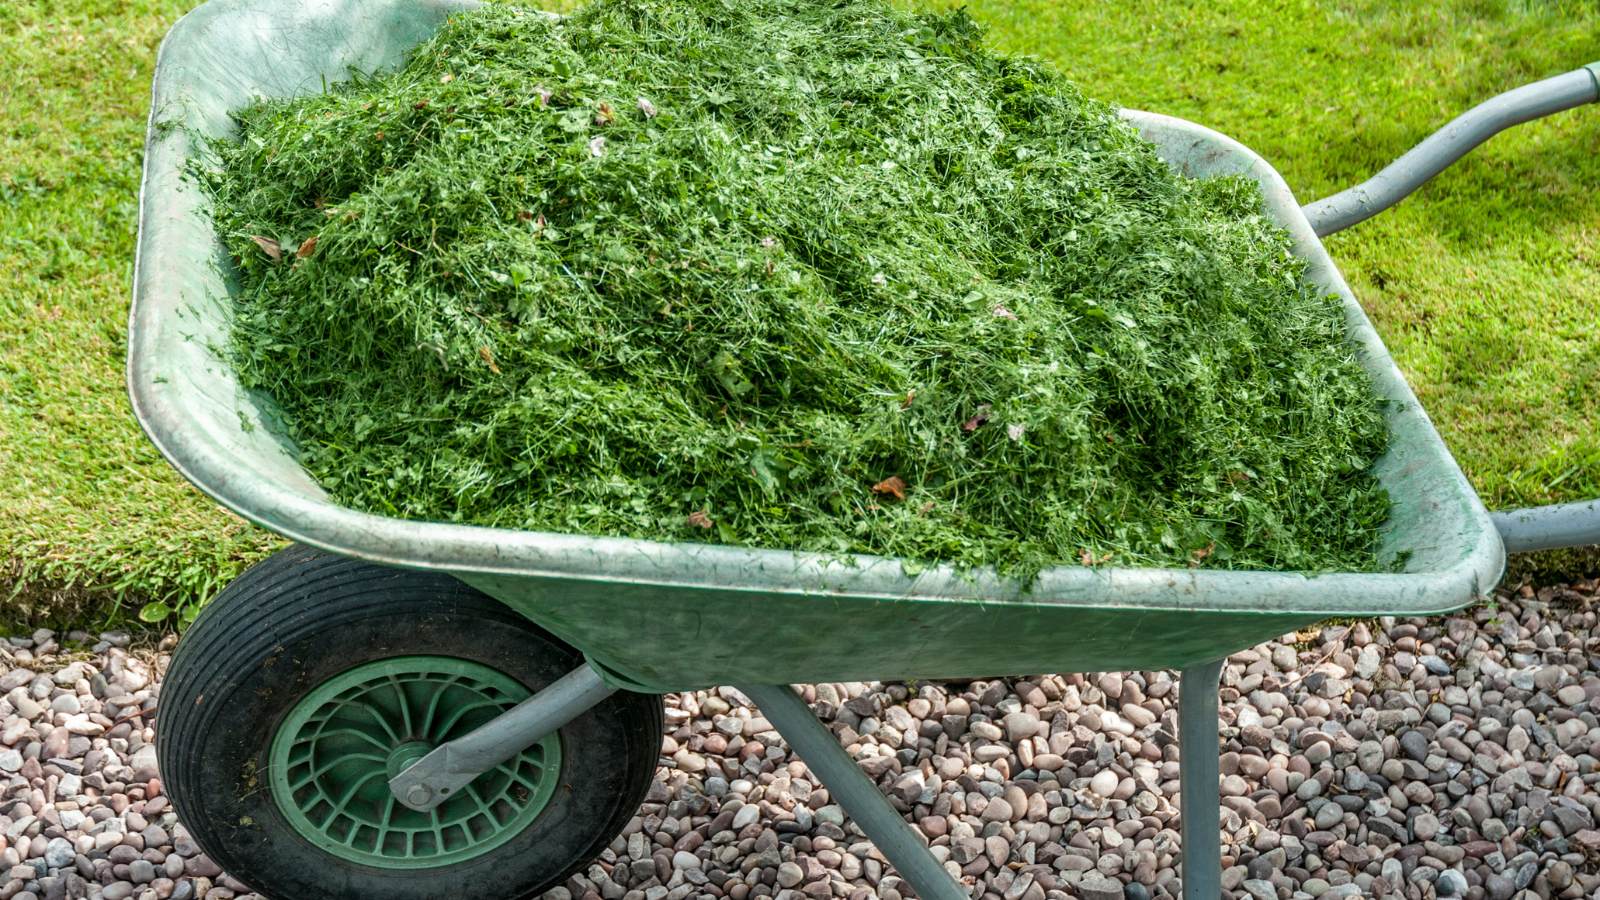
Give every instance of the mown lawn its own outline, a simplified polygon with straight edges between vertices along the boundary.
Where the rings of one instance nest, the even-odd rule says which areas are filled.
[[[201,597],[275,543],[273,539],[216,507],[182,482],[144,439],[128,409],[122,372],[144,122],[156,46],[172,21],[190,4],[152,0],[26,0],[0,6],[0,58],[11,78],[0,96],[0,516],[0,552],[11,560],[11,574],[23,589],[8,617],[38,615],[35,586],[66,584],[109,587],[138,599]]]
[[[190,3],[171,0],[23,0],[0,6],[0,55],[11,78],[0,98],[0,548],[19,592],[9,616],[39,617],[40,587],[70,584],[110,588],[133,599],[164,598],[175,607],[207,594],[279,542],[221,510],[181,482],[144,441],[127,408],[122,379],[125,314],[132,263],[141,141],[155,47],[168,26]],[[1332,251],[1458,458],[1491,508],[1600,495],[1600,107],[1588,107],[1503,134],[1394,211],[1328,241]],[[1049,0],[972,0],[970,8],[1002,49],[1042,56],[1081,82],[1092,96],[1196,120],[1240,139],[1276,165],[1305,202],[1357,183],[1461,111],[1495,93],[1600,59],[1600,8],[1587,0],[1443,0],[1431,3],[1311,0],[1147,0],[1068,5]]]

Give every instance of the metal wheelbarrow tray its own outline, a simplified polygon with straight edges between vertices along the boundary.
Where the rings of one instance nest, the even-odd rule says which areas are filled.
[[[947,678],[1046,671],[1187,668],[1331,615],[1428,614],[1459,608],[1492,587],[1501,575],[1503,550],[1488,515],[1275,170],[1254,152],[1209,129],[1163,115],[1128,113],[1171,163],[1192,176],[1245,173],[1262,183],[1269,213],[1292,232],[1313,284],[1344,299],[1351,338],[1380,395],[1391,399],[1392,447],[1374,469],[1395,504],[1384,531],[1382,558],[1411,551],[1403,573],[1336,574],[1065,567],[1044,571],[1029,591],[987,573],[964,575],[942,565],[908,577],[896,560],[863,557],[851,568],[819,554],[544,533],[392,519],[350,510],[330,502],[275,431],[271,400],[239,388],[223,355],[231,319],[232,267],[212,227],[206,195],[184,172],[189,160],[207,155],[197,136],[228,136],[233,126],[227,114],[257,98],[319,92],[354,66],[369,69],[396,62],[456,6],[437,3],[303,3],[211,2],[188,16],[163,45],[153,98],[129,343],[129,386],[137,416],[154,443],[192,483],[246,519],[298,541],[376,563],[446,571],[505,602],[582,650],[622,685],[655,691],[700,688],[748,678],[741,661],[759,657],[773,681]],[[988,651],[996,642],[1008,647],[1004,659]]]
[[[398,63],[448,16],[474,7],[468,0],[211,0],[183,18],[165,38],[157,65],[148,133],[128,353],[128,382],[134,411],[150,438],[185,477],[228,509],[276,533],[355,561],[451,576],[496,599],[582,653],[568,676],[538,675],[534,696],[462,740],[390,754],[387,789],[409,810],[443,809],[441,796],[568,724],[603,698],[739,684],[922,897],[959,900],[965,893],[786,683],[963,678],[1038,672],[1185,669],[1180,712],[1184,810],[1217,809],[1216,684],[1224,656],[1329,616],[1424,615],[1454,610],[1483,596],[1501,577],[1505,556],[1501,537],[1278,173],[1248,147],[1201,126],[1159,114],[1125,113],[1170,163],[1190,176],[1245,174],[1262,184],[1267,213],[1291,232],[1311,282],[1344,300],[1350,339],[1379,394],[1389,399],[1390,448],[1373,469],[1394,503],[1382,536],[1381,559],[1406,558],[1402,571],[1379,574],[1061,567],[1043,572],[1028,590],[991,572],[960,573],[941,565],[910,576],[896,559],[860,557],[850,566],[818,554],[507,530],[386,518],[339,507],[308,476],[279,430],[272,401],[238,386],[226,358],[235,283],[228,255],[214,233],[207,195],[185,172],[208,159],[207,140],[234,134],[230,113],[258,98],[316,94],[354,68],[371,71]],[[1184,815],[1185,896],[1215,900],[1220,848],[1216,817]],[[260,866],[261,836],[225,821],[212,828],[206,849],[226,865]],[[390,866],[379,850],[358,865],[328,860],[328,890],[354,897]],[[242,655],[229,685],[278,660],[271,635],[256,656]],[[174,796],[187,820],[204,815],[214,798],[180,795]],[[312,844],[339,855],[338,839],[305,832]],[[290,627],[257,616],[250,627],[287,635]],[[214,629],[204,613],[185,644]],[[163,766],[189,751],[163,747]],[[392,880],[382,896],[397,897],[407,883]]]

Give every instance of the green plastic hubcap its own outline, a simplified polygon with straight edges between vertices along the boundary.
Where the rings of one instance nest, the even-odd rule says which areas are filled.
[[[429,813],[417,812],[400,805],[387,786],[390,778],[442,743],[465,735],[528,697],[532,692],[510,677],[478,663],[448,657],[416,656],[384,660],[351,669],[321,684],[296,705],[275,736],[271,750],[271,788],[278,807],[297,832],[322,849],[347,861],[383,868],[429,868],[464,861],[485,854],[524,831],[546,806],[558,780],[561,762],[560,736],[553,734],[472,782]]]
[[[387,757],[385,769],[386,777],[391,780],[408,767],[425,756],[434,749],[436,745],[422,740],[402,744],[391,751]]]

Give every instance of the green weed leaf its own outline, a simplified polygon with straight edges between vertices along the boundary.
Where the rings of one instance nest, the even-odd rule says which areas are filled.
[[[161,622],[169,617],[173,610],[167,603],[160,601],[154,601],[144,605],[139,611],[138,616],[142,621],[149,623]]]

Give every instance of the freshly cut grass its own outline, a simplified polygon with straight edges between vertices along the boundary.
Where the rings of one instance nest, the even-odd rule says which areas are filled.
[[[393,75],[357,80],[324,96],[239,110],[243,139],[220,146],[216,221],[242,269],[233,355],[246,384],[267,390],[286,411],[305,464],[341,503],[387,515],[544,530],[895,556],[1028,573],[1066,562],[1313,570],[1369,570],[1388,499],[1366,470],[1387,439],[1379,402],[1345,339],[1341,306],[1305,284],[1285,233],[1263,218],[1257,186],[1243,179],[1192,180],[1173,173],[1117,114],[1039,64],[992,55],[964,12],[912,16],[866,0],[821,5],[793,0],[600,0],[563,22],[504,5],[456,18]]]

